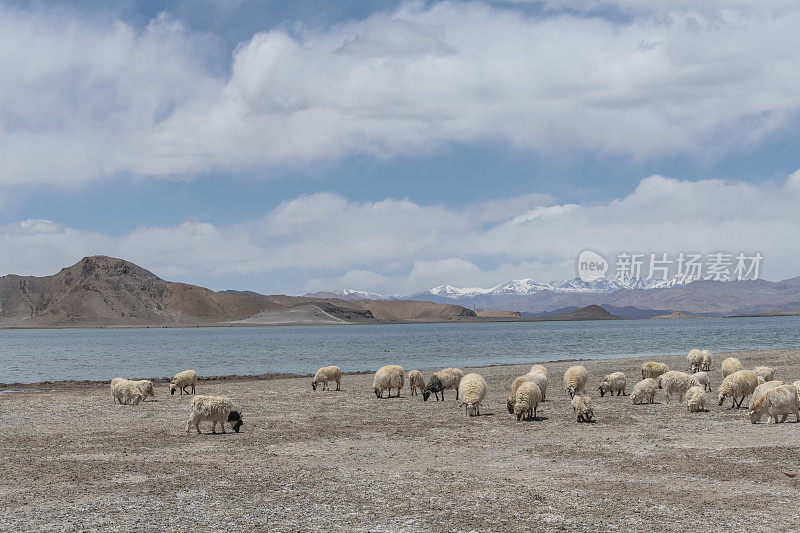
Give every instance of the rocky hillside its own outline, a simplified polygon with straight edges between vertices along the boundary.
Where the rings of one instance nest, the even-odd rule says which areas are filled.
[[[0,327],[71,327],[116,326],[204,325],[233,323],[259,324],[327,323],[426,320],[453,320],[475,316],[473,312],[458,305],[443,305],[426,302],[348,302],[343,300],[263,295],[252,292],[223,291],[217,292],[197,286],[163,280],[151,272],[125,260],[103,256],[85,258],[53,275],[43,277],[11,275],[0,277]]]

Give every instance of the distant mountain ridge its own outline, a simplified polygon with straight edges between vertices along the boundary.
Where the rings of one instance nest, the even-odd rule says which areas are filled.
[[[576,309],[590,305],[600,305],[614,314],[623,308],[631,308],[618,314],[627,318],[645,318],[671,313],[677,310],[687,314],[717,316],[762,314],[800,309],[800,276],[777,282],[763,280],[723,281],[700,280],[688,282],[676,278],[628,284],[605,280],[588,284],[578,279],[552,282],[537,282],[527,279],[510,281],[489,289],[469,288],[463,289],[444,284],[426,291],[406,296],[388,297],[388,299],[405,299],[424,300],[439,303],[455,303],[471,309],[490,311],[519,311],[525,316],[550,313],[569,308]],[[357,300],[363,292],[348,290],[345,298]],[[387,297],[368,292],[370,299]]]

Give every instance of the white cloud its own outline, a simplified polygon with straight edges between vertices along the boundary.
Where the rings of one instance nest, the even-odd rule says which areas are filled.
[[[682,153],[707,157],[752,146],[797,123],[800,96],[796,54],[800,39],[800,7],[794,2],[604,2],[550,1],[547,16],[531,16],[509,4],[411,2],[387,13],[295,37],[277,29],[256,34],[237,48],[224,75],[207,67],[218,52],[212,39],[191,33],[165,14],[140,31],[124,23],[0,7],[0,183],[85,181],[120,174],[188,176],[220,169],[233,172],[332,160],[361,152],[379,157],[430,152],[449,142],[495,140],[547,154],[581,151],[645,158]],[[628,15],[622,20],[600,17],[590,10],[614,4]]]
[[[397,199],[358,203],[330,193],[301,196],[282,204],[261,218],[223,227],[197,220],[170,227],[145,227],[119,237],[77,230],[47,220],[29,220],[0,227],[0,273],[50,274],[86,255],[101,253],[127,258],[170,279],[194,282],[221,277],[264,275],[272,280],[290,271],[312,281],[291,287],[292,291],[346,287],[389,293],[407,293],[441,284],[489,287],[514,278],[531,278],[543,281],[573,277],[576,257],[583,248],[596,249],[610,258],[622,251],[646,253],[712,252],[761,252],[764,256],[762,278],[779,279],[800,275],[800,227],[795,223],[800,194],[796,172],[781,183],[752,184],[726,180],[683,181],[657,176],[645,177],[628,196],[594,205],[560,204],[547,197],[531,195],[470,205],[458,209]]]

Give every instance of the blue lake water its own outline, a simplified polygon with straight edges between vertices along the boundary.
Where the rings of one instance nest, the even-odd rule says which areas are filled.
[[[200,375],[255,374],[270,372],[312,373],[322,365],[336,364],[346,371],[369,370],[390,363],[402,364],[406,369],[532,362],[559,359],[599,358],[644,355],[682,354],[695,347],[718,351],[800,346],[800,317],[768,317],[763,318],[605,321],[587,322],[550,322],[341,326],[66,330],[0,330],[0,383],[71,379],[109,379],[116,376],[137,377],[170,376],[187,368],[194,368]]]

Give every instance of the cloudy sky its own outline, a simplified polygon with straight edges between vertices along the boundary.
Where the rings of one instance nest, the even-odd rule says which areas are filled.
[[[774,280],[800,275],[800,68],[800,4],[789,0],[741,1],[584,0],[449,2],[246,0],[82,2],[0,2],[0,274],[51,274],[89,254],[106,254],[129,259],[164,277],[221,289],[232,288],[291,294],[343,286],[387,293],[406,293],[444,283],[487,287],[515,278],[546,280],[575,277],[575,257],[586,247],[610,256],[620,252],[762,252],[762,277]]]

